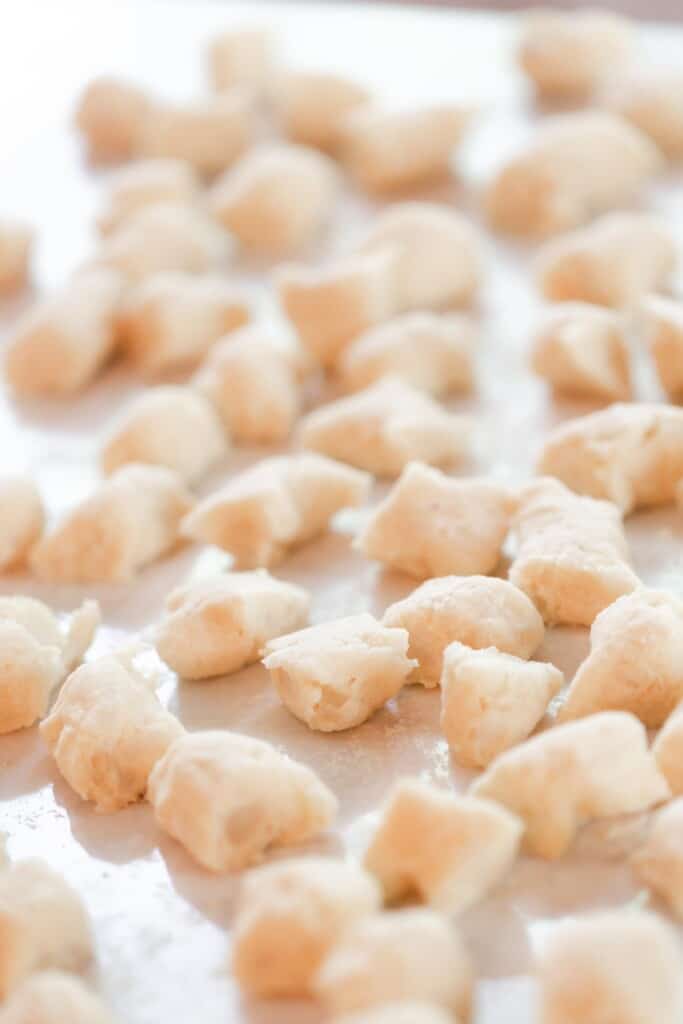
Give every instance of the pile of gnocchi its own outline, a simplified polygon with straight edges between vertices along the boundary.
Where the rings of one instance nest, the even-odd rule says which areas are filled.
[[[89,161],[118,167],[97,220],[100,244],[58,291],[38,298],[11,324],[4,349],[4,381],[17,406],[35,399],[71,403],[118,360],[145,386],[116,416],[100,453],[101,483],[56,519],[27,474],[0,477],[0,571],[82,590],[82,604],[66,618],[28,595],[0,597],[0,734],[35,728],[63,780],[94,812],[111,813],[147,800],[157,825],[206,872],[241,876],[229,967],[243,992],[256,999],[311,998],[335,1024],[468,1024],[477,1014],[477,964],[457,917],[496,890],[519,857],[562,859],[587,823],[643,815],[650,827],[631,857],[632,874],[657,909],[609,909],[555,922],[535,963],[539,1024],[680,1024],[683,1007],[683,954],[670,918],[683,918],[683,596],[644,585],[631,561],[623,518],[637,511],[683,501],[683,302],[670,296],[679,249],[667,223],[643,207],[646,187],[683,155],[683,77],[680,70],[642,69],[634,26],[609,12],[536,13],[520,19],[517,60],[544,112],[526,146],[501,166],[478,197],[480,222],[422,192],[448,175],[478,116],[458,103],[386,109],[363,84],[335,74],[284,68],[271,34],[258,28],[231,29],[212,41],[205,56],[212,91],[194,103],[169,103],[131,82],[103,77],[87,85],[75,119]],[[333,828],[340,799],[310,766],[260,738],[224,729],[190,730],[157,697],[157,678],[139,667],[146,640],[88,657],[103,616],[91,590],[103,583],[134,587],[139,574],[183,545],[220,549],[230,568],[190,578],[170,591],[152,640],[158,660],[181,681],[215,680],[262,661],[281,705],[308,730],[329,734],[359,728],[408,686],[440,690],[440,728],[453,762],[474,778],[466,795],[413,775],[394,780],[360,859],[295,850]],[[444,404],[477,391],[477,309],[491,238],[534,245],[533,274],[547,305],[530,340],[528,367],[556,395],[588,400],[599,408],[559,424],[544,439],[534,476],[513,486],[490,474],[463,475],[477,442],[477,417]],[[0,1024],[112,1024],[112,1014],[81,973],[95,954],[95,930],[78,893],[43,860],[11,860],[0,856]],[[411,591],[376,617],[367,611],[310,624],[311,592],[287,578],[287,556],[332,530],[345,510],[355,510],[353,549],[364,560],[411,579]],[[324,259],[314,256],[343,193],[349,189],[384,201],[358,238]],[[5,219],[0,222],[0,293],[14,297],[30,280],[34,229]],[[538,654],[549,626],[590,627],[590,649],[572,679]],[[264,320],[233,269],[256,265],[281,313],[282,331]],[[634,394],[633,337],[637,337],[668,401],[642,402]],[[261,446],[263,458],[206,493],[209,476],[242,446]]]

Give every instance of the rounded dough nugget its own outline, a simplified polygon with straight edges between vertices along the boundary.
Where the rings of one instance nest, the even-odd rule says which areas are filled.
[[[228,441],[221,422],[209,401],[191,388],[178,386],[167,386],[147,390],[131,403],[110,435],[103,448],[101,460],[103,470],[107,476],[126,464],[135,463],[163,466],[177,473],[180,478],[191,484],[200,479],[228,452]]]
[[[469,956],[458,934],[446,917],[427,909],[409,909],[365,917],[348,929],[333,948],[317,975],[315,989],[325,1008],[336,1014],[340,1014],[377,1006],[397,1000],[421,1000],[443,1006],[455,1012],[463,1020],[468,1020],[472,996],[473,972]]]
[[[491,648],[474,650],[456,641],[446,649],[443,657],[441,726],[455,760],[467,768],[484,769],[500,754],[528,738],[544,716],[550,701],[562,688],[564,681],[563,673],[551,664],[527,661]]]
[[[114,812],[144,797],[151,770],[173,741],[184,732],[181,723],[162,707],[154,691],[154,684],[114,655],[97,659],[80,667],[66,680],[50,713],[40,726],[40,732],[63,777],[82,799],[93,802],[98,812]]]
[[[43,531],[45,518],[43,503],[37,487],[29,477],[17,475],[0,476],[0,571],[11,569],[23,564],[31,548],[39,538]]]
[[[28,225],[18,220],[12,220],[2,217],[0,221],[0,300],[5,296],[12,295],[24,289],[28,284],[30,273],[30,260],[34,236],[32,228]]]
[[[379,887],[372,877],[356,864],[319,857],[306,857],[270,864],[250,872],[243,882],[235,921],[231,961],[232,971],[240,986],[250,994],[262,998],[308,995],[320,964],[347,928],[361,918],[380,909],[381,901]]]
[[[259,147],[245,157],[215,183],[210,196],[211,209],[217,221],[233,233],[246,249],[270,256],[297,251],[308,247],[322,231],[330,217],[338,188],[338,176],[333,162],[316,151],[299,146],[275,143]]]
[[[507,581],[495,577],[475,576],[449,576],[428,580],[404,599],[388,607],[382,620],[385,625],[405,628],[409,634],[409,656],[419,661],[414,679],[427,687],[438,686],[441,678],[444,652],[450,643],[458,641],[474,649],[493,647],[523,659],[529,658],[543,642],[544,624],[541,616],[527,595]]]
[[[93,945],[90,921],[78,894],[41,859],[16,861],[0,870],[0,999],[5,999],[32,973],[49,968],[58,968],[67,971],[81,970],[92,959]]]
[[[663,67],[656,65],[644,70],[636,66],[629,74],[616,78],[607,91],[605,102],[649,137],[669,160],[680,161],[683,157],[683,76],[679,67]]]
[[[290,583],[278,580],[265,571],[228,573],[211,577],[176,588],[166,599],[166,615],[157,630],[156,647],[159,657],[182,677],[188,679],[204,679],[234,672],[258,660],[267,642],[304,626],[308,618],[310,596],[305,590]]]
[[[148,798],[153,806],[158,824],[185,847],[203,867],[216,872],[237,871],[257,862],[270,847],[302,843],[329,827],[337,812],[337,799],[310,769],[281,753],[268,743],[226,731],[209,731],[183,735],[174,742],[152,771],[148,788]]]
[[[481,242],[474,225],[452,208],[435,203],[414,201],[394,204],[376,216],[362,243],[360,252],[394,251],[397,260],[396,275],[397,311],[439,309],[455,306],[467,306],[473,302],[482,278]]]
[[[631,865],[637,881],[648,888],[663,900],[679,920],[683,920],[683,799],[677,799],[657,813],[644,844],[637,849],[631,858]]]
[[[364,857],[365,867],[380,880],[387,901],[394,902],[415,894],[423,901],[444,912],[451,914],[459,913],[476,903],[503,877],[515,859],[523,828],[520,820],[493,802],[469,797],[459,797],[416,779],[404,779],[394,786]]]
[[[206,97],[188,104],[157,104],[152,116],[145,120],[139,143],[139,154],[151,158],[170,158],[185,161],[196,169],[199,174],[209,177],[224,171],[251,145],[255,134],[255,120],[250,99],[236,90],[230,94]]]
[[[116,471],[87,498],[69,512],[32,550],[31,565],[39,578],[53,582],[123,582],[132,579],[138,570],[162,556],[179,543],[180,522],[193,505],[193,500],[176,474],[162,467],[131,464]]]
[[[655,294],[644,297],[638,308],[638,315],[648,349],[654,361],[656,372],[662,387],[672,402],[679,402],[683,397],[683,303]]]
[[[0,1010],[0,1024],[76,1024],[114,1024],[114,1019],[100,999],[77,978],[56,970],[47,970],[35,974],[22,984]]]
[[[191,166],[184,160],[158,158],[138,161],[120,170],[110,179],[105,207],[98,218],[98,228],[104,236],[118,228],[130,217],[145,207],[159,202],[190,203],[199,200],[199,179]]]
[[[313,626],[270,641],[265,648],[264,665],[270,672],[277,693],[288,710],[312,729],[326,732],[343,730],[362,724],[379,708],[396,695],[406,682],[416,663],[407,657],[408,635],[404,629],[385,627],[369,614],[361,614]]]
[[[470,788],[473,795],[497,801],[522,818],[525,824],[524,847],[528,853],[549,860],[560,858],[569,849],[579,829],[591,820],[641,812],[669,799],[670,791],[649,750],[646,731],[636,717],[628,713],[614,711],[591,715],[581,721],[556,726],[499,755]]]
[[[94,162],[102,162],[128,160],[137,154],[141,135],[147,118],[153,115],[153,103],[141,88],[119,79],[105,76],[97,78],[90,82],[80,97],[75,114],[75,122],[86,142],[90,159]]]
[[[505,488],[483,478],[451,478],[421,463],[410,463],[384,500],[377,505],[353,545],[366,556],[419,578],[449,575],[483,575],[493,572],[499,561],[509,526],[513,503]]]
[[[257,96],[265,95],[273,74],[275,61],[274,42],[270,32],[260,27],[245,26],[222,32],[211,40],[206,53],[207,68],[210,81],[214,89],[220,92],[232,90],[236,87],[241,87]]]
[[[391,377],[382,379],[364,390],[316,408],[302,420],[299,434],[302,446],[382,477],[397,477],[413,459],[433,465],[453,465],[463,460],[468,450],[471,433],[469,418],[451,414],[428,395],[396,378]]]
[[[309,71],[288,71],[279,75],[274,85],[272,98],[280,125],[285,135],[295,142],[333,152],[338,148],[343,134],[345,118],[351,112],[366,105],[370,99],[370,94],[366,88],[349,79],[333,73]]]

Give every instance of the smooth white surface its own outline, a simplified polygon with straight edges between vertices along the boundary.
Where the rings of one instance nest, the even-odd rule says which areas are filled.
[[[488,171],[529,127],[528,100],[512,61],[514,23],[503,18],[354,5],[49,2],[21,4],[5,0],[0,38],[0,212],[25,215],[38,226],[37,285],[56,286],[90,251],[96,240],[91,225],[106,174],[88,172],[68,120],[76,94],[90,76],[105,71],[123,72],[168,96],[187,97],[201,89],[201,45],[219,27],[243,21],[272,23],[280,36],[284,59],[297,66],[338,68],[369,82],[390,102],[461,98],[480,106],[478,121],[459,163],[470,194],[457,181],[433,194],[476,214],[476,189]],[[0,738],[0,829],[8,833],[11,856],[42,855],[81,889],[96,926],[99,983],[121,1020],[133,1024],[226,1024],[308,1024],[322,1019],[313,1005],[243,1004],[226,971],[227,937],[237,880],[212,877],[198,869],[180,847],[158,831],[145,804],[111,816],[98,816],[60,780],[35,730]],[[469,776],[452,765],[438,727],[439,693],[413,686],[361,728],[337,735],[313,734],[282,709],[259,665],[223,681],[180,685],[167,673],[161,694],[188,728],[226,727],[267,738],[315,768],[341,799],[339,831],[314,847],[335,854],[360,851],[379,804],[393,778],[409,773],[463,789]],[[476,1024],[521,1024],[532,1019],[531,949],[553,917],[602,905],[622,905],[637,896],[622,856],[638,835],[643,822],[625,821],[587,828],[571,856],[554,865],[522,859],[496,893],[461,920],[479,972]],[[487,243],[487,282],[477,314],[481,322],[477,398],[452,405],[473,411],[477,421],[477,455],[469,469],[512,481],[525,477],[548,425],[591,406],[554,402],[525,366],[530,326],[538,303],[530,276],[530,252]],[[0,469],[26,467],[36,476],[55,515],[88,491],[97,475],[96,457],[103,431],[116,409],[131,398],[138,384],[117,368],[80,399],[68,404],[17,406],[0,400]],[[280,567],[277,574],[314,590],[313,622],[365,609],[377,612],[415,586],[408,578],[383,572],[348,549],[354,517],[346,516],[332,536],[304,548]],[[190,571],[205,571],[224,561],[221,555],[192,548],[147,571],[130,587],[87,591],[101,600],[106,621],[95,654],[148,627],[159,616],[165,593]],[[683,592],[683,520],[669,509],[635,517],[627,523],[636,568],[645,581]],[[587,631],[560,629],[550,632],[541,653],[570,675],[587,649]],[[80,602],[84,588],[35,586],[26,578],[4,578],[0,592],[34,593],[65,611]],[[678,177],[653,187],[647,204],[663,211],[683,244],[683,198]],[[370,205],[356,196],[341,206],[328,247],[341,247]],[[666,60],[681,56],[682,34],[663,28],[646,33],[645,50]],[[238,451],[202,488],[203,493],[255,456]],[[650,368],[640,365],[638,397],[661,398]],[[273,313],[262,282],[257,284],[265,316]]]

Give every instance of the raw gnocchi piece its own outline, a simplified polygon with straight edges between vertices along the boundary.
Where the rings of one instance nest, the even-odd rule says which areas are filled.
[[[30,274],[30,260],[33,243],[33,230],[26,224],[19,221],[2,218],[0,222],[0,298],[20,291],[26,287]]]
[[[366,916],[348,929],[332,949],[317,975],[315,989],[325,1008],[336,1015],[378,1006],[395,1001],[410,1000],[430,1002],[453,1011],[463,1020],[468,1020],[472,996],[473,970],[470,958],[457,932],[446,917],[430,909],[408,909]]]
[[[499,755],[471,788],[473,795],[497,801],[522,818],[526,826],[524,845],[528,853],[549,860],[558,859],[568,850],[581,826],[595,819],[641,812],[670,798],[670,791],[648,748],[645,728],[634,715],[619,710],[590,715],[582,720],[556,726]]]
[[[209,77],[213,88],[220,92],[229,91],[236,87],[241,87],[258,96],[266,92],[274,70],[274,44],[270,32],[260,27],[243,27],[225,31],[212,40],[207,50],[207,61]]]
[[[301,402],[300,372],[302,361],[297,350],[285,346],[260,326],[249,325],[235,331],[213,346],[194,379],[193,384],[212,403],[228,434],[238,443],[273,444],[287,439],[299,414]]]
[[[87,498],[69,512],[32,550],[31,564],[38,577],[53,582],[123,582],[132,579],[136,572],[168,552],[178,543],[180,522],[192,506],[193,500],[176,474],[162,467],[131,464],[118,469]]]
[[[380,890],[373,877],[356,864],[319,857],[305,857],[267,865],[248,873],[242,885],[234,929],[231,963],[233,973],[241,987],[253,996],[262,997],[308,996],[319,966],[345,930],[359,919],[381,908]]]
[[[93,956],[93,943],[89,919],[79,895],[42,860],[32,859],[14,862],[0,871],[0,999],[5,999],[34,972],[50,968],[57,968],[67,971],[79,971]]]
[[[342,354],[338,366],[342,387],[349,391],[357,391],[377,382],[384,376],[393,376],[418,389],[438,397],[457,392],[470,392],[473,384],[472,354],[475,346],[476,332],[474,325],[469,318],[457,314],[445,315],[415,312],[405,314],[366,331],[351,343]]]
[[[150,158],[168,158],[185,161],[203,176],[211,177],[231,166],[251,144],[255,134],[254,115],[249,97],[236,90],[228,94],[207,97],[188,104],[157,104],[152,116],[145,120],[139,143],[139,151],[142,156]]]
[[[622,118],[607,112],[591,111],[559,115],[543,123],[525,149],[505,164],[488,187],[485,199],[489,220],[495,230],[515,235],[541,237],[575,228],[601,213],[630,205],[647,182],[660,168],[661,159],[656,148],[647,137]],[[563,298],[584,298],[577,295],[568,295]]]
[[[46,713],[51,694],[55,688],[80,660],[92,641],[100,622],[100,610],[96,601],[87,601],[71,615],[66,628],[62,628],[57,618],[46,605],[33,598],[17,596],[13,597],[0,597],[0,648],[3,652],[0,679],[0,735],[31,726]]]
[[[426,1002],[411,1000],[406,1000],[401,1002],[390,1002],[367,1010],[335,1017],[332,1024],[459,1024],[451,1013],[438,1005]]]
[[[622,1024],[677,1024],[683,1006],[681,984],[681,957],[677,936],[669,926],[653,914],[630,908],[623,910],[611,910],[562,921],[554,925],[541,951],[537,966],[540,989],[540,1024],[601,1024],[612,1021]]]
[[[227,333],[245,324],[250,319],[250,307],[247,298],[231,284],[217,275],[196,276],[190,273],[168,271],[152,274],[133,288],[122,305],[118,320],[121,350],[134,367],[148,376],[156,376],[199,363],[217,340]]]
[[[658,218],[646,213],[610,213],[588,226],[547,244],[538,256],[537,271],[539,286],[547,299],[554,302],[579,301],[616,308],[629,307],[645,294],[663,287],[671,275],[677,260],[676,250],[671,234]]]
[[[334,366],[346,347],[366,329],[387,319],[394,311],[396,298],[395,279],[396,260],[392,250],[384,248],[376,252],[356,254],[321,268],[287,264],[276,271],[275,280],[279,301],[305,349],[321,366],[328,368]]]
[[[231,480],[222,488],[201,501],[183,521],[182,534],[193,540],[216,545],[230,552],[235,560],[235,568],[248,569],[270,566],[282,560],[288,549],[303,544],[326,530],[333,515],[342,509],[362,504],[368,495],[371,481],[368,475],[318,455],[304,454],[266,459]]]
[[[90,991],[81,980],[59,970],[45,970],[32,975],[14,992],[0,1011],[0,1024],[68,1024],[114,1024],[114,1018],[96,994]]]
[[[126,409],[108,438],[102,451],[101,462],[104,473],[110,475],[122,466],[133,463],[163,466],[177,473],[182,480],[192,483],[198,480],[228,452],[228,441],[222,424],[210,402],[191,388],[171,385],[146,390]]]
[[[354,81],[334,73],[324,72],[288,71],[279,75],[273,91],[273,101],[278,119],[285,135],[295,142],[327,151],[336,151],[343,135],[345,116],[369,103],[370,95],[368,90]]]
[[[278,579],[263,571],[220,574],[173,589],[166,602],[166,615],[157,630],[156,647],[159,657],[182,677],[188,679],[204,679],[234,672],[258,660],[267,642],[304,626],[308,618],[310,596],[304,589]]]
[[[666,778],[672,792],[676,795],[683,794],[683,717],[681,713],[683,709],[679,704],[664,723],[655,740],[652,749],[660,771]]]
[[[616,79],[607,91],[606,103],[651,138],[665,156],[672,161],[679,161],[683,156],[683,79],[679,68],[664,68],[656,66],[643,71],[639,69]]]
[[[364,866],[380,880],[387,902],[394,902],[416,894],[422,901],[447,914],[460,913],[480,900],[505,874],[515,859],[523,828],[520,820],[495,803],[466,796],[460,797],[416,779],[403,779],[394,786],[364,857]]]
[[[565,12],[542,9],[531,11],[524,19],[518,57],[520,66],[532,82],[538,95],[548,100],[579,101],[588,99],[601,85],[606,77],[626,63],[632,52],[632,30],[630,22],[609,10],[590,9]]]
[[[376,507],[353,545],[368,557],[419,578],[451,575],[485,575],[493,571],[498,563],[509,526],[513,505],[510,497],[504,488],[483,478],[451,478],[421,463],[410,463],[384,500]]]
[[[270,847],[302,843],[329,827],[337,812],[337,799],[309,768],[291,759],[266,742],[231,732],[216,730],[183,735],[174,742],[152,771],[148,788],[148,798],[153,806],[158,824],[185,847],[202,866],[215,872],[236,871],[256,863]]]
[[[330,217],[338,189],[338,176],[332,160],[318,152],[302,146],[273,143],[261,146],[249,153],[215,183],[211,191],[210,206],[218,222],[231,231],[246,249],[272,257],[307,248],[322,231]]]
[[[683,303],[664,297],[652,294],[647,296],[641,301],[638,312],[641,324],[644,329],[646,343],[653,358],[657,375],[661,384],[669,399],[678,402],[683,396]]]
[[[98,226],[101,233],[106,235],[117,229],[129,218],[145,207],[161,202],[182,203],[189,204],[199,199],[199,179],[191,166],[185,160],[157,158],[138,161],[118,171],[110,180],[105,208],[98,218]]]
[[[638,508],[671,503],[675,498],[676,485],[683,474],[683,410],[671,406],[643,403],[613,404],[607,409],[572,420],[556,428],[548,435],[539,460],[539,471],[559,479],[576,492],[612,501],[626,514]]]
[[[633,591],[640,583],[629,563],[629,552],[619,508],[612,503],[574,494],[558,480],[539,477],[522,488],[518,495],[519,503],[513,522],[513,531],[517,539],[517,550],[509,572],[509,580],[530,597],[547,622],[552,624],[591,625],[599,613],[618,598]]]
[[[370,615],[364,613],[310,627],[270,641],[265,647],[264,665],[269,671],[279,697],[288,710],[312,729],[326,732],[339,731],[360,725],[402,689],[416,663],[407,657],[408,635],[404,629],[385,627]]]
[[[0,571],[11,569],[23,564],[31,548],[39,538],[43,531],[45,518],[43,503],[37,487],[29,477],[18,475],[0,476]]]
[[[123,292],[123,280],[117,272],[103,268],[94,268],[80,273],[59,291],[39,302],[21,317],[11,332],[5,354],[5,374],[12,392],[22,397],[65,397],[76,393],[89,385],[113,353],[117,342],[116,314]]]
[[[123,161],[137,155],[141,135],[146,121],[153,112],[153,102],[141,88],[119,79],[111,77],[100,77],[90,82],[79,99],[75,115],[76,124],[86,143],[89,156],[94,162]]]
[[[482,278],[481,242],[473,224],[454,209],[437,203],[413,201],[393,204],[376,217],[361,246],[361,252],[394,251],[396,256],[396,298],[398,311],[438,309],[454,306],[467,306],[473,302]]]
[[[683,799],[678,798],[658,812],[643,845],[631,856],[631,865],[637,880],[665,901],[677,918],[683,919]]]
[[[532,367],[537,374],[546,379],[557,394],[608,401],[627,400],[632,396],[629,353],[622,318],[615,313],[586,303],[574,302],[553,306],[539,324],[532,342]]]
[[[472,112],[462,107],[444,104],[439,106],[394,111],[372,106],[366,106],[349,113],[344,120],[342,128],[342,157],[349,171],[361,187],[373,192],[385,192],[397,189],[414,187],[448,176],[452,154],[461,140]]]
[[[417,460],[434,465],[453,465],[465,458],[471,434],[469,418],[449,413],[429,396],[396,378],[384,378],[366,389],[321,406],[309,413],[301,422],[300,437],[302,446],[380,476],[397,477],[410,461]]]
[[[441,678],[444,652],[450,643],[458,641],[474,649],[493,647],[522,659],[528,659],[542,643],[545,631],[542,617],[526,594],[507,581],[495,577],[473,576],[448,576],[427,580],[407,597],[388,607],[382,621],[386,626],[406,628],[410,636],[409,656],[417,659],[419,666],[415,673],[415,680],[427,687],[438,686]]]
[[[633,593],[622,596],[598,615],[591,629],[591,651],[576,672],[560,715],[563,720],[578,718],[600,711],[615,709],[633,712],[649,729],[661,726],[683,697],[683,601],[675,595],[639,586]]]
[[[560,690],[565,681],[562,672],[549,663],[527,661],[513,655],[501,652],[492,647],[474,650],[455,641],[446,648],[443,657],[441,726],[452,754],[458,763],[472,769],[484,769],[500,754],[528,738],[544,716],[550,701]]]

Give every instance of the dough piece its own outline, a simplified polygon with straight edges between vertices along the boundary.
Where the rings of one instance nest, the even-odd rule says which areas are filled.
[[[142,89],[120,79],[104,76],[91,81],[80,97],[75,114],[76,124],[86,143],[90,159],[94,162],[103,162],[128,160],[138,153],[140,138],[146,121],[153,112],[153,103]]]
[[[166,468],[133,464],[120,468],[87,498],[69,512],[33,549],[31,564],[39,578],[55,582],[125,582],[133,578],[136,572],[168,552],[178,543],[180,522],[192,506],[193,500],[176,474]]]
[[[524,844],[528,853],[550,860],[558,859],[569,849],[580,827],[591,820],[641,812],[670,798],[669,788],[648,749],[646,730],[635,716],[620,710],[589,715],[584,720],[556,726],[501,754],[470,788],[473,795],[495,800],[521,817],[526,825]]]
[[[419,578],[450,575],[483,575],[493,572],[499,560],[508,530],[513,504],[504,487],[483,478],[451,478],[421,463],[410,463],[384,500],[376,507],[353,545],[368,557]]]
[[[528,738],[544,716],[550,701],[560,690],[565,682],[562,672],[549,663],[527,661],[492,648],[473,650],[455,641],[446,650],[443,657],[441,726],[452,754],[457,763],[472,769],[484,769],[500,754]]]
[[[231,552],[237,569],[248,569],[270,566],[282,560],[289,549],[307,542],[326,530],[332,517],[343,508],[361,505],[368,496],[371,481],[368,475],[318,455],[304,454],[266,459],[231,479],[224,487],[203,499],[185,519],[182,526],[183,535],[194,540],[215,545]]]
[[[558,395],[609,401],[628,400],[632,394],[629,353],[622,319],[615,313],[584,303],[576,302],[554,306],[543,318],[533,339],[532,365],[535,372],[547,380]]]
[[[405,383],[434,396],[441,397],[456,392],[470,392],[473,382],[472,354],[475,346],[476,330],[471,319],[460,315],[438,315],[430,313],[407,313],[362,333],[343,353],[338,366],[343,389],[357,392],[388,375],[400,378]]]
[[[632,52],[633,33],[630,21],[606,10],[590,9],[565,12],[544,9],[532,10],[524,19],[518,57],[520,66],[532,82],[539,97],[550,100],[579,101],[590,99],[606,77],[626,63]]]
[[[350,79],[328,72],[289,71],[281,74],[278,78],[273,91],[273,100],[277,116],[284,134],[295,142],[333,152],[338,148],[342,137],[345,119],[348,114],[368,104],[371,98],[368,90]]]
[[[627,75],[618,77],[611,86],[606,97],[606,103],[652,139],[667,159],[679,162],[683,157],[683,76],[679,67],[666,67],[654,66],[644,70],[637,68]]]
[[[34,482],[28,476],[14,475],[0,476],[0,571],[11,569],[23,564],[31,548],[41,535],[44,527],[45,516],[43,504],[39,491]]]
[[[106,236],[118,228],[133,215],[147,206],[162,202],[188,204],[199,200],[199,179],[191,166],[184,160],[159,158],[138,161],[118,171],[110,180],[105,208],[98,218],[98,226],[101,233]]]
[[[352,255],[322,268],[287,264],[276,271],[275,280],[279,301],[305,349],[321,366],[328,368],[334,366],[346,347],[367,329],[391,316],[396,302],[395,276],[396,260],[393,251],[386,247],[369,253]]]
[[[361,918],[380,909],[381,901],[379,887],[373,878],[356,864],[322,857],[301,857],[258,868],[248,874],[243,882],[234,928],[232,951],[232,970],[240,986],[251,995],[258,997],[303,997],[308,995],[319,966],[347,928]]]
[[[416,894],[420,900],[447,914],[460,913],[480,900],[505,874],[515,859],[523,828],[520,820],[496,804],[486,800],[457,796],[416,779],[403,779],[394,786],[365,855],[364,865],[381,882],[387,902],[394,902]]]
[[[113,353],[116,343],[116,312],[122,295],[123,281],[119,274],[104,268],[94,268],[80,273],[58,292],[39,302],[20,318],[11,332],[5,354],[5,375],[12,391],[22,397],[63,397],[72,395],[88,386]]]
[[[636,879],[665,901],[677,918],[683,919],[683,799],[677,799],[658,812],[651,827],[646,841],[632,856],[631,863]]]
[[[527,595],[507,581],[497,577],[475,576],[448,576],[427,580],[407,597],[388,607],[382,621],[386,626],[407,628],[410,638],[409,655],[420,663],[412,681],[418,681],[427,687],[438,686],[441,678],[444,650],[456,640],[474,649],[493,647],[523,659],[529,658],[544,641],[544,625],[541,616]]]
[[[638,312],[644,330],[646,343],[652,356],[660,383],[670,400],[676,402],[683,398],[683,303],[654,294],[647,296],[641,301]]]
[[[100,610],[96,601],[86,601],[71,616],[66,629],[62,628],[57,618],[46,605],[30,597],[0,597],[0,648],[3,652],[0,673],[0,735],[31,726],[46,713],[51,694],[56,687],[80,660],[92,641],[100,622]]]
[[[152,771],[148,788],[148,798],[153,806],[158,824],[182,844],[203,867],[218,872],[239,870],[257,862],[268,849],[275,845],[291,845],[305,842],[330,826],[336,814],[337,799],[309,768],[291,759],[266,742],[226,731],[208,731],[183,735],[174,742]]]
[[[114,655],[100,658],[83,665],[70,675],[62,688],[50,713],[40,726],[40,732],[63,777],[82,799],[93,802],[98,812],[114,812],[144,797],[151,770],[173,741],[185,732],[180,722],[162,707],[154,691],[154,683]]]
[[[46,970],[35,974],[23,983],[0,1010],[0,1024],[114,1024],[114,1018],[98,997],[93,993],[77,978],[56,970]]]
[[[451,1013],[439,1006],[431,1003],[407,1000],[400,1002],[390,1002],[368,1010],[334,1018],[333,1024],[459,1024]]]
[[[506,163],[494,178],[486,193],[486,204],[489,220],[495,230],[519,236],[541,237],[572,229],[609,210],[627,207],[632,204],[647,181],[660,169],[661,159],[656,148],[647,137],[622,118],[601,110],[560,115],[542,123],[526,149]],[[581,295],[563,295],[558,298],[589,298]]]
[[[26,224],[19,221],[2,218],[0,222],[0,298],[19,292],[27,286],[30,273],[30,260],[34,237],[33,230]]]
[[[683,600],[667,592],[641,587],[632,593],[619,598],[597,617],[591,629],[591,651],[577,670],[561,712],[562,720],[569,720],[605,710],[623,710],[632,712],[649,728],[660,727],[683,697]]]
[[[212,403],[228,434],[238,443],[255,444],[273,444],[287,439],[299,414],[301,402],[299,375],[302,360],[296,350],[285,346],[260,326],[248,325],[232,333],[213,347],[194,379],[194,386]]]
[[[31,973],[52,967],[74,972],[82,969],[93,956],[93,943],[89,919],[78,894],[42,860],[32,859],[15,862],[0,871],[0,999],[4,1001]]]
[[[288,710],[312,729],[326,732],[339,731],[360,725],[401,690],[416,662],[407,657],[408,635],[404,629],[385,627],[370,615],[365,613],[313,626],[270,641],[265,648],[264,666],[269,670],[277,693]]]
[[[458,934],[445,916],[428,909],[408,909],[364,917],[344,933],[321,966],[315,985],[318,996],[330,1012],[340,1014],[377,1006],[394,1001],[413,1000],[430,1002],[452,1010],[464,1020],[468,1019],[472,997],[473,971],[469,956]]]
[[[344,121],[342,131],[342,157],[350,173],[362,188],[372,192],[385,192],[403,188],[413,188],[448,175],[453,151],[460,142],[470,117],[470,111],[461,106],[445,105],[418,109],[394,111],[368,106],[350,113]]]
[[[678,940],[674,930],[653,914],[630,908],[600,912],[559,922],[554,925],[541,951],[537,968],[540,986],[540,1024],[605,1024],[612,1022],[623,1024],[677,1024],[683,1006],[681,984],[681,958]]]
[[[398,311],[440,309],[455,306],[468,306],[474,301],[482,276],[481,242],[474,225],[453,208],[435,203],[414,201],[393,204],[377,215],[361,246],[361,252],[391,249],[396,253],[396,297]]]
[[[212,40],[207,50],[208,75],[213,88],[220,92],[227,92],[238,86],[257,96],[266,93],[274,70],[274,48],[272,36],[269,31],[258,27],[241,27],[223,32]]]
[[[551,478],[538,478],[521,489],[513,527],[517,540],[517,552],[509,571],[510,580],[531,598],[547,622],[552,624],[591,625],[599,613],[618,598],[639,586],[639,580],[629,563],[629,552],[619,509],[612,503],[575,495],[559,481]]]
[[[556,428],[548,435],[539,460],[539,471],[558,478],[574,491],[615,502],[625,515],[638,508],[674,502],[676,486],[683,473],[683,410],[671,406],[643,403],[613,404],[607,409],[572,420]]]
[[[655,740],[652,748],[659,770],[666,778],[672,792],[676,795],[683,794],[683,713],[683,708],[679,704],[666,720]]]
[[[136,369],[148,376],[157,376],[199,363],[215,342],[225,334],[245,324],[250,319],[250,307],[244,295],[225,279],[217,276],[197,276],[176,271],[155,273],[132,289],[122,307],[119,318],[121,349]]]
[[[182,677],[188,679],[204,679],[234,672],[258,660],[266,642],[304,626],[308,619],[310,596],[307,591],[293,584],[276,579],[265,571],[220,574],[175,588],[166,600],[166,615],[157,630],[156,646],[159,656]]]
[[[101,247],[95,262],[116,269],[134,284],[151,275],[167,271],[176,271],[198,274],[221,270],[226,263],[230,252],[230,238],[200,207],[178,202],[159,202],[141,208],[110,234]]]
[[[395,378],[386,378],[353,395],[331,402],[312,411],[302,420],[300,438],[303,446],[380,476],[397,477],[410,461],[416,460],[433,465],[452,465],[462,461],[468,449],[471,432],[469,418],[450,414],[427,395]]]
[[[141,155],[152,158],[169,158],[185,161],[200,174],[208,177],[216,175],[232,165],[251,144],[255,134],[255,121],[252,106],[247,96],[236,91],[229,94],[206,97],[187,104],[158,104],[152,115],[145,120],[139,146]]]
[[[101,459],[103,470],[107,476],[126,464],[137,463],[164,466],[174,471],[186,482],[192,483],[198,480],[227,453],[228,445],[222,424],[209,401],[191,388],[171,385],[143,391],[130,405],[105,443]]]
[[[210,205],[216,219],[236,236],[245,248],[272,257],[304,249],[309,246],[322,231],[330,217],[338,189],[338,176],[333,161],[317,152],[301,146],[271,143],[257,147],[217,181],[211,192]]]

